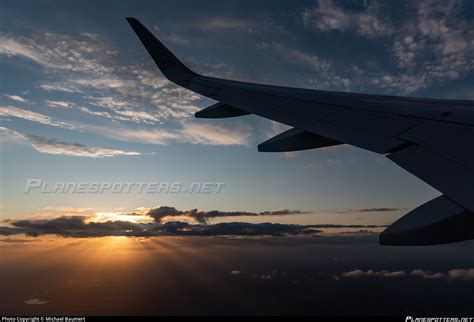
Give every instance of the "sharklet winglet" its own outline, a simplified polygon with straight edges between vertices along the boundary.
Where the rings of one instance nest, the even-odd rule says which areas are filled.
[[[199,76],[196,73],[192,71],[173,55],[171,51],[166,48],[142,23],[135,18],[131,17],[127,17],[126,19],[144,46],[158,67],[169,80],[180,85],[185,84],[195,76]]]

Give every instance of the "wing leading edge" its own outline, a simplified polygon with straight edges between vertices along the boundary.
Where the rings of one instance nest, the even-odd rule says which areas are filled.
[[[193,72],[180,61],[150,32],[136,18],[126,18],[144,46],[158,67],[168,79],[175,83],[219,102],[195,114],[201,118],[222,118],[253,114],[289,125],[293,128],[259,145],[259,151],[266,152],[297,151],[346,143],[384,155],[403,168],[439,190],[443,195],[415,209],[394,223],[380,235],[380,243],[386,245],[424,245],[445,243],[473,239],[474,210],[474,154],[471,148],[474,141],[474,106],[473,101],[430,99],[333,92],[247,83],[203,76]]]

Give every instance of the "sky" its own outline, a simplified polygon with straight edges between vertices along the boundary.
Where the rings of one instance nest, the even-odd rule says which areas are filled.
[[[421,259],[422,247],[406,252],[377,245],[377,233],[406,213],[440,194],[383,156],[347,145],[292,153],[257,153],[257,145],[288,128],[284,125],[251,115],[237,118],[213,120],[194,119],[194,113],[217,102],[174,85],[163,77],[124,18],[136,17],[194,71],[211,76],[258,83],[336,91],[474,100],[474,2],[465,0],[384,2],[367,0],[271,1],[2,1],[0,7],[0,217],[0,246],[8,254],[6,261],[19,263],[33,253],[36,259],[43,246],[51,250],[51,262],[35,261],[32,265],[47,271],[65,253],[98,245],[122,249],[129,257],[148,252],[149,257],[166,255],[175,265],[175,248],[200,249],[213,258],[234,254],[245,262],[239,247],[255,243],[255,253],[243,269],[236,265],[223,265],[219,287],[240,280],[238,287],[243,296],[257,285],[263,296],[270,294],[271,284],[255,284],[253,275],[274,281],[283,268],[260,263],[261,254],[290,253],[285,237],[305,258],[287,269],[298,272],[280,286],[299,299],[303,292],[291,289],[307,276],[321,270],[323,284],[334,292],[333,283],[351,283],[356,295],[363,280],[377,289],[388,271],[407,283],[442,283],[425,286],[441,297],[446,284],[457,292],[471,282],[473,263],[463,257],[473,242],[440,247],[440,252],[460,265],[441,265],[441,259],[431,258],[437,247]],[[50,301],[66,289],[52,289],[53,294],[40,294],[25,283],[9,303],[15,310],[41,307],[53,312],[63,305],[74,313],[81,308]],[[32,272],[3,269],[1,279],[20,280]],[[382,253],[384,249],[408,266],[378,259],[366,252]],[[89,312],[103,312],[114,307],[116,299]],[[340,269],[334,253],[339,247],[346,262]],[[105,188],[101,192],[76,189],[79,184]],[[62,284],[74,279],[68,272],[57,276]],[[383,312],[394,312],[407,302],[397,302]],[[319,264],[306,255],[313,251],[323,257]],[[191,293],[198,294],[206,288],[197,282]],[[310,281],[305,292],[317,287],[319,278]],[[267,306],[269,311],[278,309],[279,298]],[[114,186],[132,185],[129,191],[113,190]],[[128,307],[133,313],[144,308],[136,303]],[[162,312],[177,312],[176,308],[164,305]],[[472,304],[467,299],[456,308],[463,309]],[[439,273],[436,278],[423,277],[426,272]],[[75,187],[73,191],[61,190],[66,183]],[[231,312],[257,312],[255,307]],[[200,305],[189,305],[189,312],[196,312]],[[337,307],[330,306],[326,313],[337,312]],[[186,255],[182,265],[192,265]],[[228,303],[222,303],[222,311],[229,310]],[[304,304],[320,299],[310,297]]]

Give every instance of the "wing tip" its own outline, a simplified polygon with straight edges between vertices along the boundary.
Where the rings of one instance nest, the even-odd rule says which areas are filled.
[[[134,17],[130,17],[132,16],[128,17],[125,17],[125,18],[129,24],[133,24],[140,23],[138,19]]]
[[[158,67],[169,80],[185,87],[186,83],[193,77],[198,75],[188,68],[158,39],[137,19],[134,17],[125,17],[125,18],[142,43],[145,48]]]

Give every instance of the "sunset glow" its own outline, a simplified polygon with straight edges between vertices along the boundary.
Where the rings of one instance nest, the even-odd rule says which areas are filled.
[[[143,214],[136,214],[130,215],[132,214],[116,213],[107,213],[99,212],[94,215],[86,219],[86,222],[99,222],[97,223],[112,221],[126,221],[134,223],[149,223],[153,222],[153,218],[150,217]]]
[[[13,318],[1,322],[85,322],[77,320],[40,319],[44,316],[75,317],[127,316],[342,316],[399,316],[402,322],[409,316],[459,319],[474,316],[474,239],[466,240],[474,227],[458,223],[471,222],[472,152],[473,122],[462,119],[473,115],[466,101],[474,99],[474,0],[381,1],[377,0],[200,0],[92,0],[2,0],[0,8],[0,316]],[[394,226],[392,243],[383,246],[383,232]],[[407,242],[396,247],[393,240]]]

